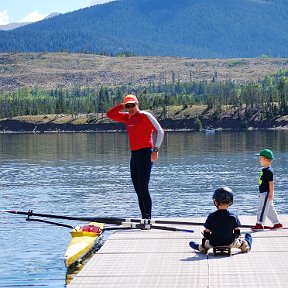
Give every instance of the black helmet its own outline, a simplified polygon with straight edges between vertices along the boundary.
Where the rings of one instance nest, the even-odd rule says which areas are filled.
[[[228,187],[222,187],[217,189],[216,189],[213,195],[213,200],[217,202],[218,205],[223,204],[229,204],[229,206],[233,204],[233,194],[232,190]]]

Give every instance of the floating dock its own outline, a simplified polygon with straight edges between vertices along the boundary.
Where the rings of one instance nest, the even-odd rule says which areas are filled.
[[[253,239],[252,250],[248,253],[242,253],[236,249],[232,249],[232,256],[213,256],[213,250],[209,250],[207,256],[191,249],[188,244],[191,240],[201,243],[203,226],[164,225],[184,229],[193,229],[195,233],[174,232],[158,230],[143,230],[119,231],[112,234],[97,253],[93,256],[81,271],[76,275],[66,288],[155,288],[178,288],[196,288],[255,287],[268,288],[287,287],[288,279],[288,229],[272,230],[267,230],[255,233],[248,228],[241,228],[243,238],[245,233],[251,233]],[[239,216],[241,223],[251,225],[255,224],[256,216]],[[200,222],[205,222],[206,218],[170,218],[165,220]],[[281,223],[288,228],[288,215],[280,215]],[[265,225],[270,225],[268,219]]]

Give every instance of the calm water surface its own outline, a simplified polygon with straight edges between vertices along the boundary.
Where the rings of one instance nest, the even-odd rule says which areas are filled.
[[[129,170],[129,161],[130,155],[126,133],[103,133],[91,134],[21,134],[0,134],[0,186],[1,192],[0,209],[13,209],[21,211],[33,210],[37,213],[47,213],[74,216],[97,216],[140,217],[136,196],[131,184]],[[251,131],[247,132],[221,132],[210,135],[199,133],[176,132],[166,133],[165,140],[161,149],[159,161],[153,166],[150,188],[153,201],[153,215],[161,217],[176,217],[205,216],[214,209],[211,197],[214,190],[223,185],[229,185],[235,192],[235,201],[231,209],[241,215],[255,215],[257,208],[257,179],[260,168],[255,153],[267,147],[274,151],[275,157],[273,164],[275,176],[275,205],[279,213],[288,213],[287,195],[288,131]],[[0,220],[0,287],[64,287],[66,270],[64,266],[63,255],[70,238],[69,229],[35,222],[26,222],[23,216],[2,213]],[[69,221],[71,225],[82,224]]]

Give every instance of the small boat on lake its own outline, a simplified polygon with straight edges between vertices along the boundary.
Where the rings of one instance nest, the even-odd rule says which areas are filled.
[[[201,132],[204,132],[206,134],[213,134],[217,131],[215,129],[211,128],[207,128],[205,129],[201,129]]]
[[[67,268],[79,262],[89,254],[93,250],[95,246],[99,241],[102,235],[102,232],[104,225],[103,223],[90,222],[89,224],[82,227],[76,226],[71,232],[72,239],[68,245],[67,249],[64,256],[64,261]]]

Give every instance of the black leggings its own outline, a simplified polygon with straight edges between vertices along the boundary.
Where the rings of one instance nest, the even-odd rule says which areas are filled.
[[[152,149],[150,148],[144,148],[137,150],[131,151],[130,171],[133,185],[138,197],[139,206],[141,211],[142,217],[144,219],[151,219],[152,202],[151,197],[149,191],[149,183],[152,165],[151,159],[151,155]]]

